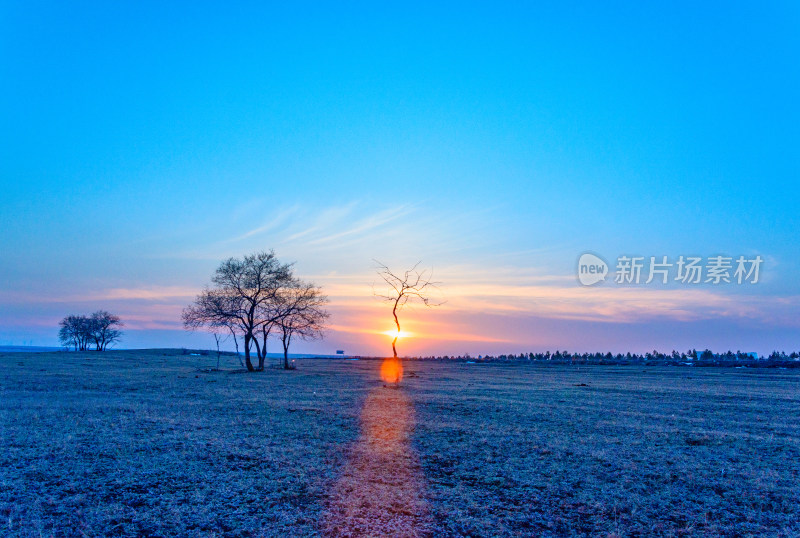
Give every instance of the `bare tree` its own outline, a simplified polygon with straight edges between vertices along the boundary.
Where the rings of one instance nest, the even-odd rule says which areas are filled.
[[[123,334],[120,328],[124,325],[118,316],[103,310],[100,310],[93,313],[90,318],[91,336],[95,343],[97,351],[104,351],[111,345],[119,340]]]
[[[249,371],[254,369],[250,360],[250,345],[255,345],[259,363],[259,368],[263,369],[263,358],[256,332],[264,321],[258,316],[263,307],[276,299],[279,290],[292,283],[292,264],[281,264],[272,251],[246,256],[242,259],[230,258],[217,269],[212,281],[223,289],[232,293],[239,299],[239,316],[243,322],[245,360]]]
[[[221,290],[206,289],[198,295],[194,303],[183,310],[182,317],[185,329],[193,331],[206,327],[213,333],[220,331],[229,331],[235,336],[236,330],[244,326],[244,321],[238,317],[241,309],[240,300],[234,295]]]
[[[89,316],[81,315],[72,315],[64,317],[59,324],[59,339],[64,346],[73,348],[77,351],[86,351],[93,343],[97,351],[103,351],[121,338],[122,334],[121,328],[123,324],[119,317],[103,310],[99,310]]]
[[[384,264],[376,260],[372,260],[378,265],[377,270],[378,274],[388,286],[385,293],[377,293],[373,284],[373,292],[376,297],[392,304],[392,313],[397,332],[392,342],[393,357],[398,358],[396,344],[401,332],[401,326],[399,321],[398,312],[410,301],[415,300],[429,307],[442,305],[444,301],[434,301],[429,297],[430,293],[435,292],[438,288],[438,283],[431,281],[432,270],[417,270],[421,262],[419,262],[410,269],[401,274],[395,274]]]
[[[255,346],[258,359],[258,368],[262,370],[265,355],[258,337],[264,323],[263,313],[270,303],[274,303],[279,292],[294,281],[291,264],[283,264],[278,261],[273,251],[264,251],[240,258],[231,258],[222,263],[212,278],[215,288],[206,290],[198,296],[194,304],[186,308],[183,313],[184,326],[191,331],[203,326],[215,328],[226,328],[236,337],[237,332],[243,336],[246,368],[250,371],[256,370],[251,360],[251,347]]]
[[[196,299],[194,303],[183,310],[182,317],[185,329],[194,331],[206,327],[210,332],[229,331],[233,337],[237,355],[239,357],[239,350],[237,332],[245,334],[247,330],[246,318],[242,314],[241,299],[235,295],[221,290],[215,290],[205,289]],[[249,360],[249,353],[247,353],[248,369],[252,370],[252,365]]]
[[[220,344],[225,341],[226,341],[229,335],[225,335],[221,334],[216,330],[212,330],[212,334],[214,338],[216,346],[217,358],[216,366],[216,370],[219,370],[221,353]]]
[[[266,301],[260,304],[256,312],[257,326],[256,333],[261,339],[261,344],[258,355],[259,370],[263,370],[267,355],[268,349],[267,349],[269,337],[275,329],[279,327],[280,319],[286,316],[287,307],[285,298],[290,290],[297,286],[301,285],[300,281],[294,278],[286,280],[283,286],[270,301]]]
[[[72,347],[76,351],[83,351],[87,349],[88,343],[88,320],[87,316],[70,315],[62,319],[59,324],[59,341],[66,347]]]
[[[328,301],[327,297],[322,293],[322,289],[311,283],[296,281],[293,286],[283,290],[278,299],[276,326],[280,329],[284,358],[284,369],[289,369],[288,351],[293,338],[298,337],[303,340],[312,340],[324,338],[325,323],[330,314],[323,308]]]

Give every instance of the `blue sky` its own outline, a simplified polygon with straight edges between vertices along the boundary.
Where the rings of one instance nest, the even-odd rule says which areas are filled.
[[[182,333],[178,315],[222,259],[269,247],[330,291],[334,328],[324,343],[298,345],[298,350],[323,351],[344,347],[359,353],[379,353],[381,305],[371,297],[372,258],[400,268],[420,260],[434,268],[449,306],[407,314],[419,337],[408,343],[411,352],[472,353],[550,349],[646,350],[697,347],[769,350],[798,348],[798,182],[800,10],[794,3],[748,4],[496,3],[239,5],[132,3],[127,5],[6,2],[0,6],[0,177],[3,193],[0,217],[0,343],[54,344],[56,321],[66,313],[115,308],[128,322],[127,347],[203,345],[210,337]],[[587,249],[613,260],[619,255],[760,255],[765,258],[763,281],[750,287],[580,288],[574,278],[575,260]]]

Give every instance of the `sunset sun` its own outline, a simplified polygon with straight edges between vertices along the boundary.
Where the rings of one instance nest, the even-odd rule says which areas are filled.
[[[398,331],[395,329],[391,329],[381,333],[393,338],[397,337],[398,339],[403,338],[408,338],[414,335],[407,331]]]

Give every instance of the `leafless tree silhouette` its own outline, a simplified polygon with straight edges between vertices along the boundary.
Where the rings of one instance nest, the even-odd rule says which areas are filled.
[[[392,341],[393,357],[397,359],[396,343],[401,331],[401,327],[397,313],[410,301],[417,301],[428,307],[440,306],[445,301],[434,301],[428,294],[437,291],[439,283],[431,281],[432,270],[419,270],[418,268],[421,262],[417,262],[412,268],[401,274],[394,273],[384,264],[376,260],[372,260],[378,265],[376,269],[378,274],[388,286],[385,293],[376,292],[373,284],[373,294],[382,300],[392,304],[392,313],[397,330],[397,333]]]
[[[217,287],[204,290],[191,305],[183,311],[184,326],[191,331],[205,325],[213,329],[227,329],[233,334],[240,333],[243,337],[246,368],[250,371],[256,370],[251,361],[251,346],[255,346],[259,361],[257,370],[263,370],[266,353],[266,349],[262,349],[258,337],[266,320],[262,316],[268,305],[275,301],[280,291],[294,283],[291,264],[281,264],[272,251],[262,251],[239,259],[231,258],[223,262],[216,271],[211,280]]]
[[[288,355],[289,347],[294,336],[304,340],[314,340],[324,338],[325,323],[330,314],[323,308],[328,302],[328,298],[322,293],[322,289],[315,286],[314,284],[297,280],[293,286],[288,287],[280,292],[277,299],[278,306],[277,311],[276,323],[281,332],[281,341],[283,346],[284,362],[284,369],[290,369]]]
[[[124,333],[119,329],[125,325],[119,317],[104,310],[99,310],[88,316],[70,315],[60,321],[59,340],[67,347],[73,347],[77,351],[86,351],[90,345],[94,344],[97,351],[103,351],[118,341]]]

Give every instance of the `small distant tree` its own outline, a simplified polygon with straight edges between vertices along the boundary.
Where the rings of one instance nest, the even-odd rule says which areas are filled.
[[[76,351],[85,351],[88,342],[87,338],[88,332],[86,328],[87,319],[86,316],[70,315],[62,319],[59,323],[59,332],[58,336],[62,345],[68,348],[72,348]]]
[[[90,315],[89,324],[91,331],[91,339],[94,341],[97,351],[103,351],[121,339],[122,333],[121,328],[123,324],[119,317],[104,310],[100,310]]]
[[[428,296],[438,288],[438,283],[431,282],[432,271],[426,270],[421,271],[417,269],[421,262],[417,263],[410,269],[401,274],[395,274],[385,265],[373,259],[378,266],[376,271],[388,286],[384,293],[375,293],[373,285],[373,293],[379,298],[392,304],[392,313],[397,332],[392,342],[393,357],[397,359],[396,343],[401,331],[401,327],[397,313],[411,300],[417,300],[427,307],[440,306],[443,302],[435,302]]]
[[[278,305],[276,309],[276,325],[280,330],[284,359],[284,369],[289,369],[288,351],[293,338],[297,337],[303,340],[316,340],[324,337],[325,323],[330,314],[323,308],[328,301],[322,290],[311,283],[296,281],[294,285],[284,290],[278,297]]]
[[[100,309],[89,316],[81,315],[72,315],[64,317],[59,324],[59,340],[65,347],[72,348],[77,351],[85,351],[93,344],[96,351],[104,351],[110,346],[119,341],[123,334],[121,329],[124,325],[118,316]]]
[[[220,344],[226,340],[229,335],[221,334],[217,331],[215,330],[211,332],[214,338],[216,346],[216,354],[217,360],[216,365],[216,369],[219,370],[221,353]]]

